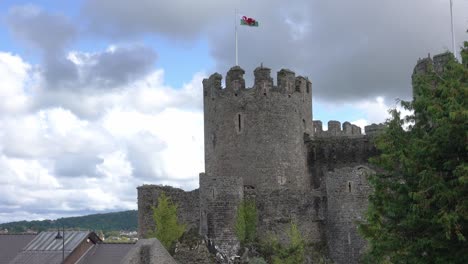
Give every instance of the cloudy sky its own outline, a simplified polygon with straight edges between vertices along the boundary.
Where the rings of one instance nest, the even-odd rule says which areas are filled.
[[[201,89],[201,80],[216,71],[224,74],[234,63],[234,10],[257,19],[261,25],[257,28],[239,27],[239,63],[246,71],[247,84],[251,86],[253,69],[263,63],[275,72],[282,68],[292,69],[298,74],[307,76],[313,81],[314,119],[351,121],[362,126],[375,122],[384,122],[388,107],[395,107],[395,98],[410,99],[410,74],[418,58],[446,51],[451,49],[449,0],[319,0],[282,1],[278,0],[199,0],[150,1],[146,0],[15,1],[1,0],[0,5],[0,223],[17,220],[47,219],[92,213],[136,209],[136,187],[143,184],[167,184],[190,190],[198,187],[198,173],[203,171],[203,123]],[[453,0],[457,46],[468,39],[468,0]]]

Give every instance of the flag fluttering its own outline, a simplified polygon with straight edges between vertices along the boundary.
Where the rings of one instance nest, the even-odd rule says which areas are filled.
[[[257,21],[254,19],[250,17],[245,16],[241,16],[240,23],[242,25],[254,27],[258,27],[259,25],[258,21]]]

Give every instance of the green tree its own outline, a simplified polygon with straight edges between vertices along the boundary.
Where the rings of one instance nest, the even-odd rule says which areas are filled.
[[[289,245],[285,246],[282,245],[276,241],[274,244],[275,249],[273,259],[273,264],[299,264],[304,263],[305,259],[305,242],[298,228],[297,224],[291,222],[290,228],[288,231]]]
[[[385,171],[381,174],[371,176],[369,180],[375,191],[369,198],[369,206],[366,216],[366,222],[360,225],[360,231],[369,242],[369,249],[365,257],[366,263],[468,263],[467,239],[468,217],[468,167],[467,160],[468,146],[468,81],[467,56],[468,42],[464,42],[465,48],[462,52],[463,64],[458,63],[452,57],[442,72],[435,72],[432,68],[425,74],[416,75],[413,81],[414,98],[412,102],[400,102],[404,108],[414,113],[404,119],[397,110],[390,110],[392,116],[387,122],[387,129],[374,141],[381,154],[377,157],[370,161]]]
[[[153,218],[155,222],[155,230],[149,233],[149,237],[156,237],[164,246],[167,250],[171,251],[176,242],[183,234],[185,230],[185,224],[180,224],[177,219],[177,205],[172,203],[170,199],[166,195],[163,191],[158,198],[158,204],[156,207],[152,207],[153,211]]]
[[[259,249],[261,254],[264,258],[268,260],[268,263],[279,264],[299,264],[304,263],[305,259],[305,252],[306,244],[298,228],[297,224],[291,221],[290,227],[287,233],[288,237],[288,243],[280,243],[277,236],[271,234],[268,239],[261,241]]]
[[[256,232],[258,217],[256,205],[254,200],[244,199],[239,205],[237,211],[236,220],[236,224],[235,229],[237,237],[241,243],[242,246],[251,245],[255,240],[257,235]]]

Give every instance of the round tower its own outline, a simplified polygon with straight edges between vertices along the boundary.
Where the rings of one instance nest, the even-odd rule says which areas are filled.
[[[261,67],[256,68],[254,72],[255,79],[253,88],[245,88],[244,71],[237,65],[228,71],[226,78],[226,87],[222,89],[222,76],[216,73],[203,81],[204,97],[205,166],[205,174],[215,178],[240,178],[244,187],[265,191],[283,188],[296,189],[303,189],[309,186],[306,170],[306,159],[304,141],[304,133],[312,134],[312,95],[311,81],[301,76],[296,77],[294,72],[286,69],[280,70],[277,74],[277,85],[275,86],[271,77],[269,68]]]

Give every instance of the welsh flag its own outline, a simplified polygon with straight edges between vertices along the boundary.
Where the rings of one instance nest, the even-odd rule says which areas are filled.
[[[240,25],[243,25],[253,27],[258,27],[259,25],[258,21],[255,20],[255,19],[245,16],[241,16],[240,23]]]

